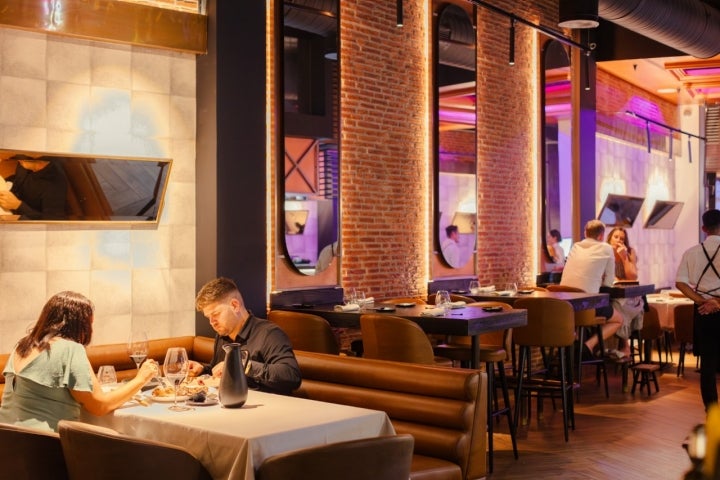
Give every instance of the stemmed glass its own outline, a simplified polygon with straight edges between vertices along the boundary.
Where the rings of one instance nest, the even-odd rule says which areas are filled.
[[[138,370],[143,361],[147,358],[149,348],[148,345],[147,333],[143,331],[138,331],[136,332],[132,332],[129,338],[127,348],[128,355],[135,363]]]
[[[451,297],[449,291],[445,290],[439,290],[436,292],[435,303],[436,307],[443,308],[445,314],[447,314],[451,308]]]
[[[168,408],[173,411],[183,411],[190,410],[190,407],[177,404],[177,387],[184,381],[187,376],[189,368],[189,360],[185,348],[179,347],[172,347],[167,350],[164,362],[164,369],[165,377],[173,383],[174,391],[174,400],[173,405]]]

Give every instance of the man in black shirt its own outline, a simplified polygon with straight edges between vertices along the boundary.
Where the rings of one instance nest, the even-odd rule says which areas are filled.
[[[240,343],[248,349],[249,355],[246,371],[249,387],[272,393],[289,394],[301,385],[301,374],[288,337],[280,328],[267,320],[256,317],[245,308],[243,299],[234,281],[221,277],[209,282],[202,287],[196,298],[196,308],[204,314],[217,334],[215,340],[213,359],[208,366],[192,361],[190,367],[191,376],[209,373],[216,377],[221,375],[224,367],[225,352],[222,347],[230,343]]]
[[[62,167],[58,163],[40,158],[23,157],[15,158],[18,162],[15,173],[6,180],[14,182],[10,191],[0,191],[0,207],[20,216],[21,219],[34,220],[61,220],[67,218],[66,201],[68,183]]]

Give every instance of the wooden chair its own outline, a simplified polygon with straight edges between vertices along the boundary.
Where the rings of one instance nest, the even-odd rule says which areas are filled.
[[[589,358],[583,359],[583,347],[586,331],[589,330],[598,336],[600,349],[604,353],[604,343],[602,335],[602,327],[606,322],[606,318],[595,316],[595,309],[587,309],[574,312],[575,324],[577,339],[577,346],[575,354],[576,369],[576,380],[579,387],[581,385],[583,366],[592,365],[596,366],[596,381],[599,385],[602,376],[602,380],[604,384],[606,398],[609,398],[609,389],[607,375],[607,367],[603,355],[597,358]],[[547,285],[547,291],[554,292],[572,292],[585,293],[585,291],[579,288],[563,285]],[[579,388],[576,391],[576,399],[579,400]]]
[[[428,303],[424,299],[417,297],[394,297],[380,300],[379,303],[387,303],[391,304],[406,303],[413,303],[417,305],[425,305]]]
[[[63,480],[68,479],[66,466],[59,435],[53,432],[46,432],[36,429],[7,424],[0,424],[0,460],[3,478],[12,479],[52,479]]]
[[[662,353],[663,349],[662,344],[664,337],[664,333],[660,323],[659,316],[656,307],[649,305],[649,310],[644,313],[643,320],[643,326],[639,333],[640,343],[640,349],[642,353],[641,363],[652,363],[652,350],[653,342],[655,342],[658,354],[658,363],[662,363]]]
[[[336,338],[329,323],[323,318],[319,316],[300,312],[277,310],[271,310],[268,315],[268,319],[279,326],[288,336],[294,349],[320,353],[337,354],[341,352]]]
[[[675,338],[679,343],[679,358],[677,368],[677,376],[684,375],[685,357],[688,345],[693,345],[694,305],[691,304],[677,305],[674,310],[674,330]]]
[[[564,435],[566,443],[569,438],[568,431],[569,427],[575,428],[572,373],[572,356],[567,354],[568,347],[572,347],[575,337],[575,316],[572,306],[566,301],[550,298],[522,298],[515,301],[514,308],[527,310],[528,322],[526,326],[513,329],[513,340],[520,348],[516,392],[515,417],[517,425],[524,397],[528,400],[527,404],[528,418],[530,414],[531,397],[535,396],[538,400],[538,408],[540,412],[542,398],[560,396],[562,401]],[[531,347],[558,348],[559,371],[557,379],[550,378],[546,372],[533,374],[531,362]]]
[[[288,452],[268,457],[258,468],[256,474],[257,480],[303,480],[307,479],[320,480],[397,480],[410,478],[410,474],[414,443],[414,438],[408,434],[377,437],[335,443]]]
[[[60,441],[67,466],[69,480],[93,480],[101,478],[108,480],[151,480],[162,479],[185,480],[210,480],[211,476],[202,464],[190,453],[184,449],[168,444],[120,434],[114,430],[74,421],[61,420],[58,425]]]
[[[360,319],[365,358],[432,365],[452,366],[451,360],[435,356],[432,345],[426,334],[415,322],[398,316],[379,314],[363,314]]]

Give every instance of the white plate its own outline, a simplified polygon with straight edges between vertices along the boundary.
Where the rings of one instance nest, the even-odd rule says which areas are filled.
[[[211,406],[216,405],[219,403],[218,399],[214,398],[210,398],[212,399],[207,399],[203,402],[195,402],[190,400],[186,401],[186,404],[192,406]]]

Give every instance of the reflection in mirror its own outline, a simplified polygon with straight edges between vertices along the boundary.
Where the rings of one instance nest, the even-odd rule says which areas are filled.
[[[456,5],[448,4],[441,9],[438,21],[437,37],[436,94],[438,116],[437,127],[437,149],[438,175],[436,196],[437,236],[443,258],[450,267],[460,268],[473,259],[476,243],[477,194],[476,182],[476,32],[470,17],[464,9]]]
[[[542,100],[544,109],[543,124],[544,133],[543,138],[544,147],[542,153],[543,160],[542,169],[543,176],[542,193],[544,200],[544,207],[542,211],[544,234],[542,238],[543,249],[542,264],[544,272],[561,271],[564,265],[564,259],[569,250],[572,234],[572,184],[571,124],[572,120],[570,70],[569,54],[564,46],[555,39],[546,43],[543,53],[544,85]]]
[[[643,197],[636,197],[614,194],[608,194],[604,203],[598,215],[598,219],[602,221],[607,227],[632,227],[644,201]]]
[[[285,256],[299,273],[310,275],[324,271],[339,254],[339,156],[337,123],[334,119],[334,113],[340,110],[337,97],[338,73],[338,0],[285,0],[283,6],[284,55],[282,64],[283,78],[284,107],[282,120],[285,146],[281,164],[282,181],[279,189],[284,213],[279,217],[286,224],[282,227]]]
[[[664,201],[656,200],[645,222],[644,228],[649,229],[673,229],[682,210],[684,202]]]
[[[71,154],[44,153],[12,150],[0,150],[0,221],[100,221],[123,222],[157,222],[160,216],[172,161],[168,159],[144,158],[128,158]]]

